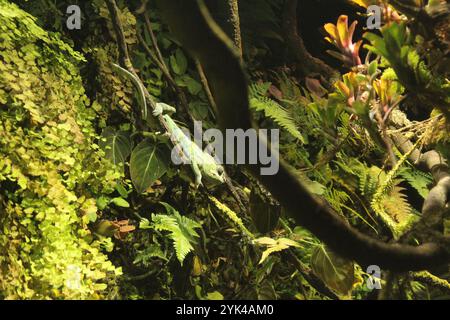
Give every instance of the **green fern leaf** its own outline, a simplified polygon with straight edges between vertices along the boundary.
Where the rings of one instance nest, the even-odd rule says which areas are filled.
[[[412,209],[405,194],[403,192],[405,189],[397,185],[392,187],[389,193],[383,197],[381,201],[381,205],[386,213],[398,224],[402,224],[408,221],[412,212]],[[400,180],[397,180],[397,184],[400,183]]]
[[[429,193],[429,189],[428,187],[433,181],[431,174],[409,168],[406,168],[398,174],[403,178],[419,193],[421,197],[425,199]]]
[[[250,107],[256,111],[263,112],[266,117],[271,119],[277,124],[288,132],[294,137],[304,144],[305,140],[303,136],[298,129],[293,119],[287,110],[275,101],[265,96],[269,87],[270,87],[270,83],[264,83],[262,84],[255,84],[251,85],[250,90]]]
[[[196,238],[200,237],[194,229],[201,228],[200,224],[184,216],[181,216],[178,211],[177,211],[167,203],[162,203],[165,207],[169,215],[159,214],[152,214],[153,228],[158,231],[166,231],[170,232],[169,236],[173,243],[177,258],[182,266],[184,260],[189,253],[194,250],[193,246],[196,242]]]

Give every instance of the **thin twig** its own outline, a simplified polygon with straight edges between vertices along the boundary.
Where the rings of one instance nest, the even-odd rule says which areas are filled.
[[[387,123],[390,115],[395,108],[400,105],[400,103],[408,96],[406,95],[404,96],[403,96],[392,105],[385,114],[383,118],[383,123]]]
[[[139,78],[131,62],[126,41],[124,34],[124,30],[121,22],[119,14],[119,10],[115,1],[116,0],[107,0],[106,2],[108,9],[110,13],[118,47],[119,55],[119,63],[127,69],[136,79],[140,79]],[[137,106],[133,106],[133,112],[135,115],[136,121],[136,125],[139,130],[146,130],[145,119],[142,119],[141,112]],[[154,107],[154,103],[152,99],[149,99],[149,103],[153,110]],[[144,92],[146,92],[145,86],[141,83],[140,85]]]
[[[152,45],[156,53],[159,60],[165,67],[168,71],[168,69],[164,62],[164,59],[158,45],[156,37],[151,26],[151,24],[149,16],[147,11],[145,11],[144,14],[145,24],[151,38]]]
[[[137,34],[139,42],[152,60],[157,66],[161,71],[163,75],[167,81],[174,91],[178,98],[178,99],[183,106],[184,110],[188,109],[187,99],[183,91],[176,83],[170,72],[164,62],[162,63],[155,54],[151,50],[146,43],[142,35],[138,32]]]
[[[377,121],[379,126],[380,132],[380,136],[385,145],[390,162],[392,167],[395,167],[397,163],[397,160],[393,150],[393,145],[392,141],[388,135],[386,131],[387,129],[386,123],[385,123],[380,111],[379,112],[379,108],[377,108],[375,114],[375,118]]]
[[[243,53],[242,44],[241,34],[240,21],[239,15],[238,0],[227,0],[229,11],[230,16],[229,20],[232,25],[233,29],[233,41],[236,48],[240,57],[242,58]]]
[[[198,60],[195,61],[197,70],[200,77],[201,82],[209,103],[212,109],[211,113],[215,121],[215,119],[218,111],[217,110],[217,106],[215,102],[214,98],[210,89],[208,81],[204,72],[203,68]]]
[[[156,55],[159,61],[159,65],[163,73],[166,77],[174,89],[185,112],[188,117],[192,125],[195,119],[193,117],[189,109],[188,103],[185,95],[183,91],[176,83],[170,73],[170,71],[164,60],[155,35],[151,26],[151,23],[149,15],[147,11],[144,12],[145,25],[151,39],[152,45],[156,53]],[[145,43],[145,40],[140,42]]]

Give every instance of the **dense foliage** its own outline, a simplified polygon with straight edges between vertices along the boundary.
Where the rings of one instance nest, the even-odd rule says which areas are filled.
[[[367,286],[367,266],[337,254],[319,238],[294,221],[291,214],[247,171],[238,166],[226,166],[227,184],[195,187],[190,166],[176,166],[170,163],[170,142],[160,136],[168,128],[148,111],[158,101],[177,107],[172,119],[192,132],[194,120],[201,120],[205,129],[218,127],[217,88],[211,88],[201,62],[189,54],[167,25],[154,1],[97,0],[81,2],[82,30],[68,30],[65,23],[70,1],[0,1],[0,297],[6,299],[368,299],[448,299],[450,290],[448,262],[425,271],[397,273],[383,269],[382,290],[373,290]],[[302,37],[308,30],[297,30],[304,13],[293,0],[251,0],[239,2],[239,9],[226,0],[208,4],[213,16],[233,42],[249,76],[249,103],[254,123],[262,128],[281,129],[280,155],[309,193],[324,200],[346,224],[386,243],[421,244],[429,241],[443,243],[448,252],[450,175],[447,162],[450,156],[449,7],[445,1],[336,1],[332,20],[323,21],[322,33],[327,37],[304,43]],[[382,7],[382,30],[367,30],[350,19],[373,3]],[[329,56],[320,60],[307,51],[318,44],[328,47]],[[136,83],[112,65],[120,64],[138,78]],[[309,0],[320,5],[324,0]]]

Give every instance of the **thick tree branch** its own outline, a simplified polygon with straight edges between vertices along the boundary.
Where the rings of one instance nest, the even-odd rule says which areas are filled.
[[[285,0],[282,17],[283,23],[283,28],[287,44],[291,52],[294,56],[299,70],[305,77],[313,73],[317,73],[325,77],[327,81],[335,75],[336,71],[321,60],[312,56],[305,47],[304,42],[298,31],[297,10],[298,0]]]

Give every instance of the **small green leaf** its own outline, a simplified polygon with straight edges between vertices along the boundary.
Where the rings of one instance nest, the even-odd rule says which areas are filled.
[[[185,78],[185,82],[187,86],[189,93],[193,94],[191,95],[196,95],[202,90],[202,86],[199,82],[189,76]]]
[[[369,65],[368,69],[368,73],[370,76],[374,75],[378,68],[378,62],[376,60],[372,61]]]
[[[177,49],[176,53],[170,57],[170,63],[174,72],[178,75],[182,75],[186,73],[188,65],[187,60],[184,54],[181,49]]]
[[[94,222],[96,221],[98,217],[96,212],[91,212],[86,215],[88,220],[90,221],[88,222]]]
[[[130,206],[130,205],[125,199],[118,197],[112,199],[112,203],[116,205],[117,206],[127,208],[131,207]]]
[[[187,59],[181,49],[177,49],[175,56],[177,61],[177,63],[180,69],[179,71],[180,71],[179,75],[186,73],[188,65]]]
[[[198,100],[194,101],[189,103],[189,109],[192,110],[192,113],[195,119],[200,120],[205,120],[208,116],[209,113],[208,104]]]
[[[217,291],[213,291],[215,292],[211,292],[207,294],[205,298],[207,299],[205,300],[224,300],[224,299],[223,295],[219,292]]]
[[[103,196],[99,197],[96,201],[96,204],[99,210],[102,210],[106,208],[109,203],[109,199]]]
[[[151,229],[150,221],[148,219],[144,218],[140,220],[139,228],[142,229]]]
[[[128,197],[128,193],[124,186],[120,183],[117,183],[115,188],[120,195],[121,197],[126,198]]]

